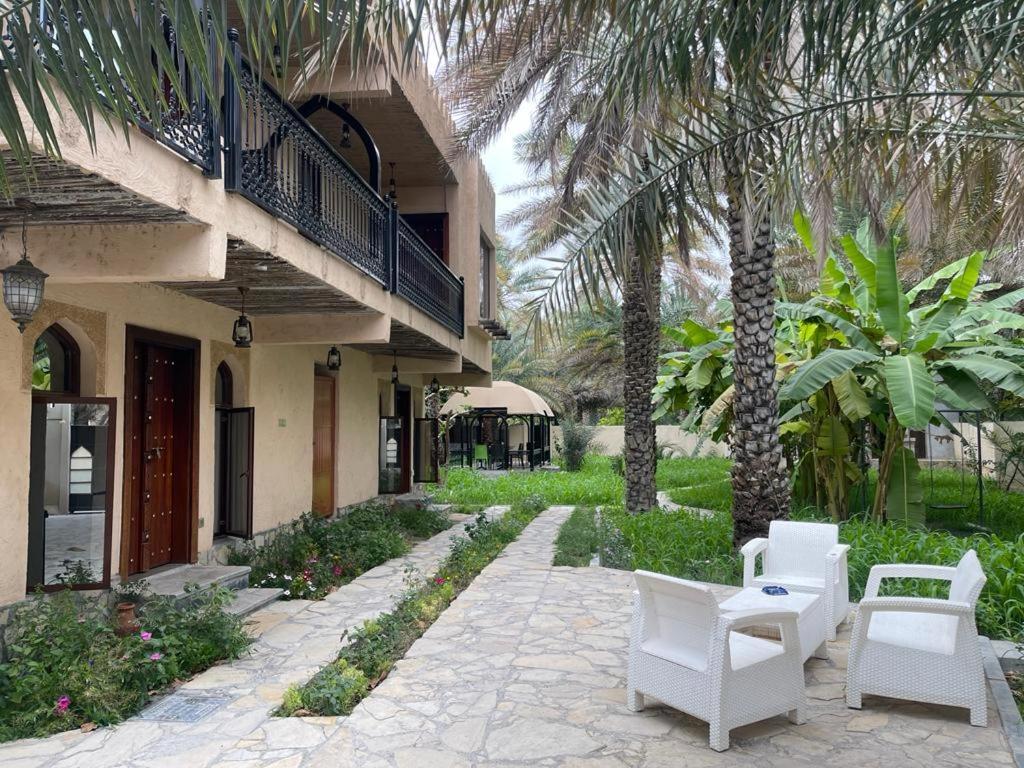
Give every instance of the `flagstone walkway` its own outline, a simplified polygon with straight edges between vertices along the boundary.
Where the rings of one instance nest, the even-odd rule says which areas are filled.
[[[843,696],[849,623],[825,661],[811,660],[806,667],[810,719],[799,727],[780,717],[732,731],[732,750],[719,754],[707,748],[707,725],[679,713],[655,706],[636,715],[625,709],[625,677],[632,584],[630,574],[602,568],[552,568],[553,538],[572,508],[555,506],[541,515],[466,590],[412,648],[387,679],[346,718],[270,718],[268,713],[289,681],[304,678],[335,654],[340,628],[388,605],[380,596],[401,586],[394,569],[371,577],[343,598],[300,606],[294,615],[279,619],[263,616],[266,628],[252,658],[211,670],[189,684],[189,690],[232,696],[231,702],[197,724],[183,725],[139,720],[84,736],[75,734],[0,748],[0,764],[5,768],[464,768],[474,767],[651,768],[758,766],[806,768],[826,766],[1010,766],[1013,762],[994,707],[990,702],[989,728],[971,728],[965,711],[866,697],[863,711],[847,710]],[[416,557],[437,544],[437,537],[417,548]]]

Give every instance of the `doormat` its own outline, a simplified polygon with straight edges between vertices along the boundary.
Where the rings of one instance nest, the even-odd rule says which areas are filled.
[[[173,693],[155,702],[140,713],[137,719],[152,721],[165,721],[195,723],[207,717],[232,700],[230,697],[193,695],[181,693]]]

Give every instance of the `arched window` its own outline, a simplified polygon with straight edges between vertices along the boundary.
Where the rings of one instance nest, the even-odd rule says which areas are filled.
[[[216,372],[215,395],[215,406],[223,408],[231,408],[233,405],[233,380],[230,368],[226,361],[222,361],[219,365]]]
[[[32,390],[64,394],[78,394],[80,382],[80,355],[79,348],[73,337],[57,323],[44,330],[35,343],[33,353]]]

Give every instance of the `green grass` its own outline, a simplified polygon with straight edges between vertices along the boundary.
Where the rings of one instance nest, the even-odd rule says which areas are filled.
[[[582,567],[588,566],[601,541],[601,536],[597,525],[595,509],[588,507],[578,507],[571,514],[561,528],[555,542],[555,554],[552,565]]]
[[[658,464],[656,479],[658,490],[667,490],[724,481],[728,482],[732,462],[725,458],[703,457],[699,458],[685,458],[663,459]]]

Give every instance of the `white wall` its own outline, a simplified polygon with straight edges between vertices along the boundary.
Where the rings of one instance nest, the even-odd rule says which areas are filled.
[[[702,441],[698,436],[675,425],[657,425],[656,430],[656,438],[659,446],[672,446],[674,456],[691,456],[698,447],[697,456],[728,456],[728,446],[707,439]],[[624,446],[624,426],[598,426],[591,428],[595,430],[595,442],[600,445],[595,449],[597,453],[608,456],[622,453]],[[555,425],[552,429],[552,450],[555,450],[555,441],[561,441],[561,428]]]

